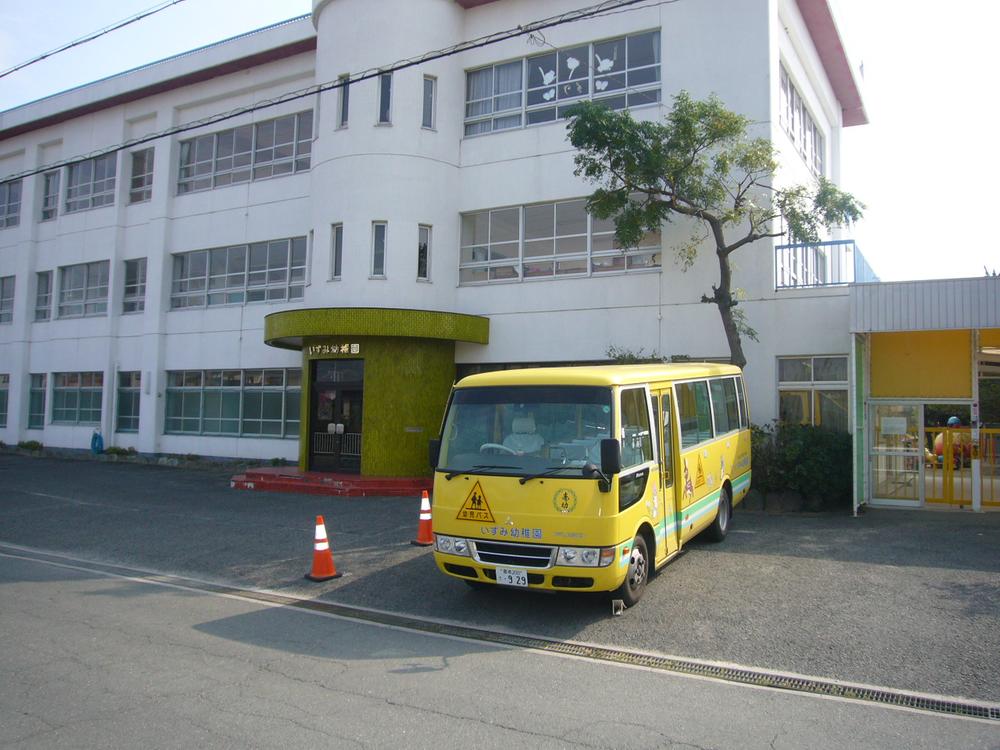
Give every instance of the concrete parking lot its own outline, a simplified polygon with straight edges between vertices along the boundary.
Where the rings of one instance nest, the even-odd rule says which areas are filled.
[[[428,550],[410,545],[417,529],[419,498],[338,498],[230,490],[227,472],[19,456],[0,453],[0,542],[75,556],[366,607],[564,639],[991,701],[1000,698],[1000,515],[880,510],[862,516],[738,513],[730,536],[721,546],[697,542],[653,579],[641,604],[614,618],[605,596],[474,591],[437,573]],[[304,581],[311,559],[315,515],[325,515],[340,579],[319,583]]]

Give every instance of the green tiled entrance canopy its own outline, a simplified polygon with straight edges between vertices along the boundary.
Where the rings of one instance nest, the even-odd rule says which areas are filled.
[[[401,337],[435,339],[487,344],[489,336],[489,319],[481,316],[420,310],[382,308],[316,308],[278,312],[266,315],[264,338],[267,345],[300,351],[306,338],[337,336]]]

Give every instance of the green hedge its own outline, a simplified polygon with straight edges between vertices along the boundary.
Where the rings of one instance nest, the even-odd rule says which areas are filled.
[[[849,433],[808,425],[778,424],[752,427],[752,487],[762,493],[791,491],[800,493],[816,510],[850,510],[852,505],[852,439]]]

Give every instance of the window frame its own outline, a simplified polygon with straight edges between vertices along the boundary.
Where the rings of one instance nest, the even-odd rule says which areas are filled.
[[[13,319],[16,288],[16,275],[0,276],[0,324],[13,324]]]
[[[129,205],[150,201],[152,197],[152,189],[155,159],[155,151],[154,147],[151,147],[130,152],[130,166]]]
[[[52,269],[47,271],[36,272],[35,277],[36,287],[34,314],[33,322],[41,322],[51,320],[52,316],[53,284],[54,277]],[[46,290],[43,294],[40,282],[42,278],[46,279]]]
[[[350,74],[343,74],[338,77],[339,87],[337,122],[337,129],[348,128],[349,120],[350,88],[351,82]]]
[[[9,373],[0,373],[0,427],[7,427],[9,409],[9,383],[10,377]]]
[[[331,280],[339,280],[342,276],[344,225],[341,221],[331,225]]]
[[[20,223],[20,211],[23,201],[23,179],[17,179],[0,182],[0,229],[17,227]]]
[[[58,217],[61,194],[61,178],[62,170],[58,169],[43,173],[40,218],[40,222],[51,221]]]
[[[559,232],[559,206],[585,205],[585,198],[571,198],[560,200],[471,211],[460,214],[460,228],[458,266],[460,286],[468,286],[501,283],[548,281],[565,277],[574,278],[662,271],[662,233],[647,233],[637,248],[621,248],[614,237],[613,224],[610,230],[601,222],[585,211],[586,225],[584,231]],[[528,214],[543,211],[552,207],[552,235],[533,235],[526,226]],[[501,226],[500,237],[494,230],[494,219],[499,216],[502,223],[513,224],[516,211],[516,232]],[[530,253],[530,246],[551,242],[551,254]]]
[[[57,319],[67,319],[102,316],[107,314],[109,297],[110,261],[104,260],[59,267],[59,288],[56,315]],[[78,269],[83,269],[83,283],[79,286],[69,286],[68,275]],[[72,312],[71,308],[79,308],[79,312]],[[97,278],[91,278],[96,274]]]
[[[388,222],[384,220],[372,221],[371,245],[370,278],[375,279],[383,279],[387,278],[386,270]],[[381,229],[381,243],[379,237],[380,233]]]
[[[167,371],[166,397],[164,419],[164,434],[197,435],[275,439],[298,439],[301,425],[302,385],[301,368],[269,368],[187,370]],[[275,395],[280,395],[281,419],[265,418],[265,395],[273,396],[266,401],[276,402]],[[269,425],[279,424],[278,432],[264,433],[265,423]],[[248,415],[248,409],[254,409],[252,403],[259,394],[259,409]],[[298,400],[298,413],[292,414],[291,404]],[[236,413],[227,415],[227,403],[229,409],[238,404]],[[198,409],[185,412],[188,405],[196,405]],[[256,431],[244,428],[258,422]],[[275,380],[280,372],[282,382],[276,385]],[[180,414],[171,414],[180,403]]]
[[[846,354],[817,354],[813,355],[781,355],[776,358],[777,406],[778,421],[824,427],[820,400],[826,395],[835,394],[842,399],[844,430],[851,431],[852,419],[849,395],[851,373],[850,368],[850,357]],[[816,360],[840,360],[843,367],[844,379],[816,379]],[[782,379],[782,362],[809,361],[809,380]],[[796,397],[803,408],[801,418],[796,422],[784,418],[785,411],[783,404],[787,398]],[[829,428],[839,430],[838,425]]]
[[[430,281],[430,270],[432,239],[432,226],[428,224],[418,224],[417,259],[416,280],[425,282]]]
[[[47,402],[48,380],[46,373],[29,373],[29,397],[27,429],[44,429],[47,416]]]
[[[124,280],[122,304],[122,314],[129,314],[140,313],[144,311],[144,307],[147,277],[147,257],[124,260]],[[129,273],[133,267],[134,271]]]
[[[141,393],[141,371],[119,371],[116,386],[115,433],[139,433],[140,419]]]
[[[378,76],[376,125],[381,126],[392,125],[392,101],[393,75],[392,71],[381,71]]]
[[[82,371],[78,372],[53,372],[52,394],[53,393],[51,423],[65,425],[100,425],[102,421],[104,373],[100,371]],[[96,411],[96,419],[92,413]]]
[[[313,109],[308,109],[183,140],[178,143],[178,167],[174,193],[178,196],[305,172],[311,169],[312,142],[315,135],[315,121]],[[278,141],[279,126],[291,119],[292,139]],[[308,122],[308,134],[304,131]],[[263,158],[269,152],[271,158]]]
[[[471,137],[518,128],[534,127],[563,121],[566,107],[581,101],[603,101],[613,109],[630,109],[661,104],[663,83],[662,34],[659,28],[651,28],[613,37],[603,38],[466,70],[463,136]],[[621,69],[607,71],[588,63],[585,67],[585,76],[576,75],[580,56],[590,61],[595,59],[595,48],[621,45],[624,64]],[[630,66],[631,46],[648,35],[654,38],[655,61]],[[520,86],[515,90],[500,89],[500,69],[509,67],[520,64]],[[546,58],[553,58],[556,62],[555,69],[548,71],[540,70],[543,76],[541,82],[533,82],[533,67]],[[474,76],[482,76],[490,70],[490,95],[485,95],[483,80],[473,81]],[[642,71],[655,70],[654,81],[644,81]],[[605,94],[618,77],[623,82]],[[472,98],[477,82],[481,90]],[[513,82],[514,76],[508,75],[505,82]],[[601,59],[598,65],[613,61]],[[641,101],[652,94],[652,101]],[[563,76],[563,62],[568,75]]]
[[[295,302],[304,298],[304,289],[308,282],[309,244],[306,235],[188,251],[172,254],[172,262],[169,310],[200,309],[220,306]],[[282,252],[284,256],[284,264],[271,264],[273,258],[276,262]],[[284,250],[278,247],[284,243]],[[259,264],[263,257],[264,265]]]
[[[437,77],[429,75],[423,75],[422,102],[421,127],[428,130],[436,130]],[[428,93],[428,86],[430,86],[430,90]]]
[[[809,108],[783,62],[779,62],[779,88],[778,105],[779,123],[808,168],[815,175],[824,176],[826,168],[826,137]]]
[[[66,167],[67,176],[65,193],[63,197],[63,212],[69,214],[114,205],[117,180],[117,152],[75,162]]]

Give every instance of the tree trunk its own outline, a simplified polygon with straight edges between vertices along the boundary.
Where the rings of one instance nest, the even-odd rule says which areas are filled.
[[[720,269],[719,286],[713,288],[714,294],[712,299],[719,310],[730,351],[730,359],[731,363],[742,368],[746,366],[746,359],[743,351],[740,333],[733,315],[733,310],[736,304],[732,297],[732,274],[728,255],[733,251],[726,246],[721,222],[712,218],[708,222],[714,236],[716,244],[716,250]]]

